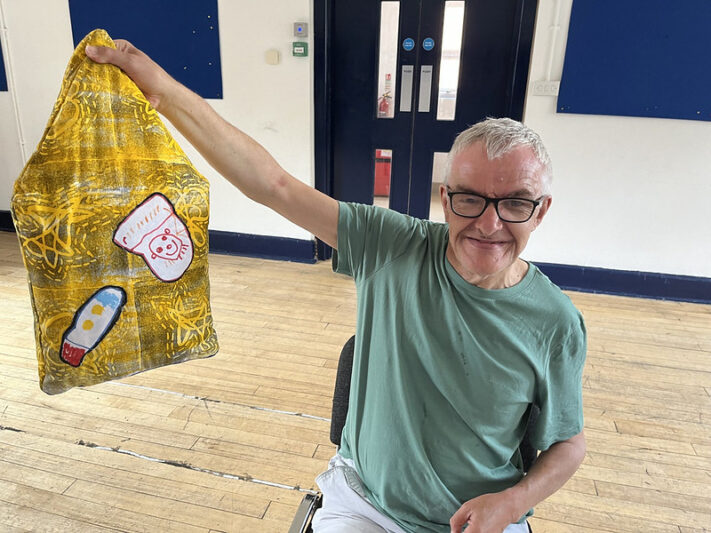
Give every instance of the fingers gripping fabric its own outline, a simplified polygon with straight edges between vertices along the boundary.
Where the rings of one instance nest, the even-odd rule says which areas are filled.
[[[209,303],[208,254],[209,183],[195,169],[135,84],[117,66],[96,64],[84,56],[85,45],[115,46],[105,30],[94,30],[77,46],[66,70],[62,87],[40,144],[15,182],[12,200],[12,213],[29,279],[41,389],[50,394],[118,378],[160,366],[214,355],[219,350]]]

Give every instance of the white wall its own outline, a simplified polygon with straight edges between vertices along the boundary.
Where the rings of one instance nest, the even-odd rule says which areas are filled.
[[[10,206],[10,199],[12,192],[12,185],[13,177],[19,175],[22,167],[22,158],[20,153],[19,136],[16,127],[16,122],[14,106],[9,92],[0,92],[0,210],[9,210]]]
[[[526,255],[529,259],[546,262],[629,270],[711,277],[711,223],[708,206],[711,195],[711,123],[701,121],[564,114],[555,113],[556,97],[531,95],[532,82],[546,79],[561,80],[572,0],[540,0],[524,121],[541,135],[552,157],[554,166],[553,205],[547,217],[531,239]]]
[[[308,59],[291,56],[294,22],[311,22],[311,0],[220,0],[218,4],[224,99],[209,101],[225,118],[250,134],[270,151],[285,169],[307,183],[313,185],[313,145],[312,44]],[[2,41],[9,81],[13,84],[8,92],[0,93],[0,210],[9,210],[13,182],[21,171],[25,161],[37,146],[59,91],[63,74],[73,50],[68,4],[66,0],[0,0],[0,28],[7,28]],[[194,164],[211,182],[211,229],[303,239],[312,239],[310,234],[243,196],[209,166],[189,144],[171,126],[171,130]],[[265,52],[269,49],[280,50],[281,63],[274,66],[265,64]],[[15,104],[20,113],[14,113]]]
[[[313,27],[310,0],[221,0],[219,4],[220,37],[224,98],[210,102],[220,114],[261,143],[287,171],[310,185],[314,185],[313,156],[313,97],[312,68],[313,58],[312,31],[308,32],[309,58],[292,57],[292,41],[301,40],[293,37],[293,22],[309,22],[309,28]],[[201,160],[200,169],[205,170],[212,183],[211,198],[211,229],[306,239],[312,238],[311,234],[287,221],[270,210],[251,201],[236,191],[232,185],[218,175]],[[281,63],[276,66],[265,64],[265,52],[269,49],[280,50]],[[199,155],[193,150],[188,154],[197,165]],[[180,143],[186,149],[189,145],[185,140]]]
[[[711,197],[711,123],[694,121],[562,114],[555,113],[556,98],[527,94],[524,120],[541,134],[554,160],[554,206],[531,240],[525,257],[537,261],[628,270],[711,277],[711,227],[705,207]],[[264,145],[287,170],[309,184],[313,184],[312,38],[309,59],[291,57],[292,22],[312,21],[310,0],[223,0],[219,3],[224,99],[211,101],[217,110]],[[24,164],[18,133],[21,129],[28,156],[39,140],[57,94],[72,45],[67,2],[60,0],[0,0],[4,21],[3,52],[10,57],[6,63],[15,91],[0,94],[0,210],[9,210],[11,186]],[[212,181],[211,229],[306,239],[311,235],[248,200],[214,172],[184,140],[175,135],[196,166]],[[530,81],[561,78],[572,0],[540,0],[530,76]],[[263,53],[272,47],[281,50],[281,65],[266,65]],[[19,131],[14,111],[13,96],[19,110]]]

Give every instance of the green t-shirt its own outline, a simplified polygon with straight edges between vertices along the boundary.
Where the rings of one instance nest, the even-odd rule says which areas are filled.
[[[353,460],[370,501],[407,531],[450,532],[449,520],[464,502],[481,494],[500,491],[517,483],[523,476],[518,448],[524,434],[530,402],[542,409],[531,440],[540,451],[580,433],[583,427],[581,377],[587,347],[583,319],[566,295],[532,264],[524,278],[516,286],[498,290],[483,289],[466,282],[447,261],[448,226],[405,216],[389,210],[356,204],[339,204],[338,250],[334,257],[334,270],[354,277],[358,297],[356,340],[348,414],[342,436],[340,454]]]

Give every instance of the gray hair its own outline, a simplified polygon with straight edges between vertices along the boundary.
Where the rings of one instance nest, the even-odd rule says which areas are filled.
[[[475,124],[459,134],[455,140],[449,153],[447,159],[445,177],[445,186],[450,176],[452,162],[455,156],[476,142],[483,142],[486,148],[487,155],[490,160],[503,156],[515,148],[521,146],[529,146],[543,167],[541,178],[543,189],[543,194],[550,194],[552,179],[552,164],[547,151],[539,135],[521,122],[506,118],[488,118]]]

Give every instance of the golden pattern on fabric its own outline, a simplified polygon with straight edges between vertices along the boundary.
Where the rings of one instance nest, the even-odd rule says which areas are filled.
[[[11,211],[28,273],[41,389],[50,394],[118,378],[160,366],[214,355],[219,350],[209,303],[208,252],[209,184],[195,169],[136,85],[117,66],[97,64],[85,57],[85,45],[116,46],[104,30],[94,30],[77,46],[66,70],[63,83],[41,142],[15,183]]]

